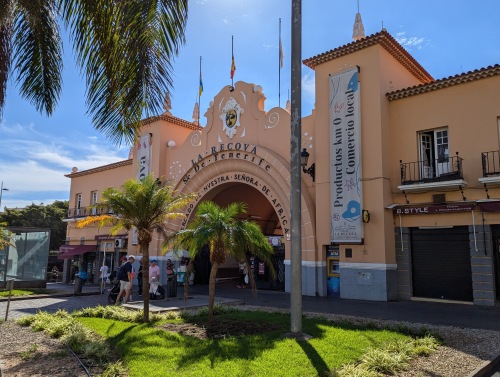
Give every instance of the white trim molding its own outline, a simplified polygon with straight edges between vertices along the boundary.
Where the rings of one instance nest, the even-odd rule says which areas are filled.
[[[340,268],[360,269],[379,270],[396,270],[397,268],[397,264],[372,263],[360,263],[344,262],[340,262]]]
[[[302,266],[307,267],[325,267],[325,269],[327,265],[326,261],[302,261]],[[284,262],[285,265],[289,265],[291,264],[291,260],[287,259],[285,259]]]

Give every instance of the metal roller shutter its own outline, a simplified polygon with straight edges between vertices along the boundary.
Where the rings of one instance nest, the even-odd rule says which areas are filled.
[[[455,227],[451,228],[427,229],[411,228],[413,295],[419,297],[464,301],[472,301],[473,297],[471,267],[469,245],[469,233],[467,227]]]

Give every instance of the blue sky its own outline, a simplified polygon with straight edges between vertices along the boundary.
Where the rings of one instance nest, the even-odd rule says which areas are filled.
[[[173,115],[191,121],[198,90],[199,56],[203,57],[202,65],[204,89],[201,101],[201,114],[205,112],[211,99],[224,86],[230,84],[231,36],[234,35],[234,51],[236,66],[235,81],[246,81],[261,85],[266,98],[266,110],[278,105],[278,19],[282,18],[282,38],[285,57],[281,77],[281,104],[284,108],[290,84],[291,0],[190,0],[186,42],[174,63],[174,90],[171,97]],[[0,180],[9,191],[3,191],[1,207],[23,207],[32,203],[50,203],[55,200],[69,200],[70,179],[64,177],[75,165],[80,171],[128,158],[129,145],[113,146],[98,132],[94,130],[86,114],[84,82],[75,66],[71,46],[66,42],[63,93],[57,109],[51,118],[38,114],[30,104],[18,96],[15,82],[10,82],[4,115],[0,128]],[[383,25],[431,75],[438,79],[500,63],[500,0],[469,1],[419,0],[359,0],[366,36],[380,31]],[[351,42],[353,24],[357,6],[357,0],[303,0],[302,23],[302,58],[308,58]],[[302,115],[309,115],[314,104],[314,72],[303,66],[303,104]]]

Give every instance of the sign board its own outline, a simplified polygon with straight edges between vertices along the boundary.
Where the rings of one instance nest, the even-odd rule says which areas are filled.
[[[330,92],[329,104],[330,122],[330,164],[331,243],[350,242],[361,243],[364,237],[363,232],[362,207],[363,209],[361,141],[360,106],[360,94],[357,68],[339,74],[330,76],[329,80]]]
[[[459,203],[455,204],[429,205],[402,206],[398,206],[393,209],[395,215],[410,215],[433,214],[441,214],[461,212],[469,212],[475,210],[475,204],[471,203]]]

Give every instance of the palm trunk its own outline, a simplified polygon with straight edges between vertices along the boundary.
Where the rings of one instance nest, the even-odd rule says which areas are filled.
[[[149,302],[150,298],[149,293],[149,243],[140,245],[140,250],[143,256],[143,260],[141,261],[143,264],[143,268],[142,272],[143,280],[142,284],[143,300],[144,305],[143,306],[143,322],[149,322]]]
[[[184,299],[184,303],[186,304],[188,299],[189,283],[189,277],[192,272],[193,268],[193,264],[194,258],[191,258],[186,269],[184,280],[184,295],[183,293]]]
[[[212,266],[210,274],[209,283],[209,289],[208,310],[208,323],[212,322],[213,316],[214,307],[215,295],[215,291],[216,277],[219,263],[215,261],[212,261]]]

